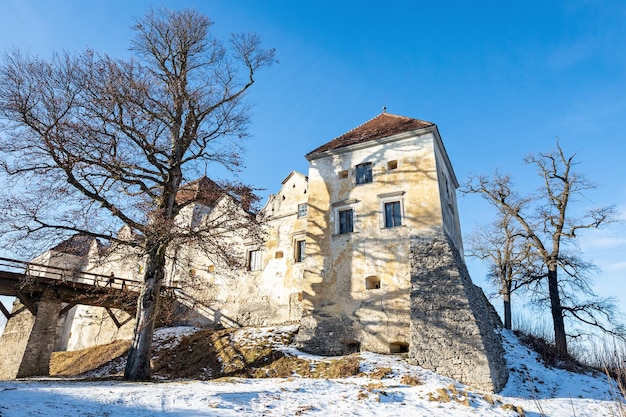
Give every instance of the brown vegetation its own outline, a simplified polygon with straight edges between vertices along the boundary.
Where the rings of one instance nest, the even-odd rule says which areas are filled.
[[[521,342],[539,355],[544,365],[548,367],[554,367],[563,369],[574,372],[581,373],[592,372],[596,370],[582,363],[569,353],[564,354],[558,351],[554,344],[550,343],[546,339],[542,337],[515,331],[515,333]]]
[[[83,350],[63,352],[53,352],[51,356],[50,365],[50,376],[75,376],[95,369],[106,364],[119,357],[127,354],[130,346],[130,340],[118,340],[111,343]]]
[[[182,338],[178,344],[167,343],[167,347],[154,350],[152,362],[152,371],[155,376],[166,379],[197,379],[202,380],[235,377],[258,378],[286,378],[295,376],[311,378],[342,378],[358,375],[360,367],[360,357],[356,354],[329,360],[307,360],[286,354],[277,347],[290,344],[295,333],[271,333],[266,337],[250,339],[237,338],[235,329],[217,330],[204,330]],[[55,352],[51,361],[51,376],[76,376],[95,369],[128,352],[130,341],[118,341],[111,344],[73,352]],[[374,377],[381,379],[392,371],[388,367],[373,371]]]

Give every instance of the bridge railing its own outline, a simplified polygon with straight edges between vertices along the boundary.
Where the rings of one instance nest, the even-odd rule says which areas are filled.
[[[66,283],[78,283],[90,285],[100,288],[108,287],[118,289],[139,292],[142,284],[140,281],[109,275],[104,275],[62,268],[60,267],[0,257],[0,268],[6,271],[24,275],[27,282],[32,279],[43,278],[60,281]]]

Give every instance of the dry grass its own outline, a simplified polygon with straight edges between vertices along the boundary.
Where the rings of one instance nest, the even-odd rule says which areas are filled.
[[[458,391],[454,385],[455,384],[451,384],[446,388],[438,388],[435,393],[429,392],[428,395],[428,401],[446,402],[445,403],[454,401],[459,404],[469,407],[471,406],[468,395],[466,391]]]
[[[548,367],[555,367],[577,373],[584,373],[591,372],[595,369],[586,365],[573,356],[568,353],[564,354],[560,353],[556,350],[555,346],[543,337],[524,333],[520,331],[513,332],[516,334],[521,342],[539,355],[544,365]]]
[[[282,352],[274,349],[272,343],[265,339],[260,339],[252,344],[242,345],[233,340],[234,329],[228,329],[219,331],[205,330],[182,338],[179,344],[170,348],[160,350],[154,355],[153,366],[153,374],[170,379],[185,378],[198,379],[202,380],[226,377],[260,377],[267,376],[261,369],[274,363],[285,356]]]
[[[498,401],[493,396],[489,394],[485,394],[483,397],[483,399],[489,403],[491,405],[495,405]]]
[[[500,408],[504,410],[517,412],[517,413],[520,417],[524,417],[525,413],[522,407],[520,406],[507,403],[500,406]]]
[[[403,375],[401,379],[401,383],[406,385],[415,386],[422,385],[423,383],[419,378],[412,375],[406,374],[404,375]]]
[[[131,340],[119,340],[108,344],[78,351],[56,352],[52,352],[50,363],[50,376],[75,376],[95,369],[117,358],[126,354],[131,344]]]
[[[252,376],[257,378],[272,377],[280,377],[284,378],[296,375],[301,377],[333,379],[354,376],[359,373],[360,363],[359,355],[353,354],[348,356],[333,360],[320,362],[313,362],[293,356],[284,356],[271,363],[256,370]]]
[[[429,392],[428,395],[428,401],[446,402],[446,403],[451,401],[451,398],[448,392],[445,388],[439,388],[436,390],[436,394],[434,393]]]
[[[369,377],[373,379],[378,379],[380,380],[392,374],[392,370],[390,368],[386,367],[380,367],[382,368],[377,368],[373,371],[367,375]]]
[[[288,378],[296,375],[301,377],[333,379],[358,375],[360,368],[360,358],[358,354],[349,355],[332,360],[311,361],[287,355],[275,346],[280,345],[287,345],[292,342],[294,334],[272,334],[268,337],[249,339],[235,337],[236,330],[227,329],[218,331],[206,330],[182,337],[179,343],[155,351],[152,359],[152,371],[155,376],[166,379],[190,379],[205,380],[218,378],[222,380],[235,377],[258,378],[266,378],[271,377]],[[51,363],[51,376],[74,376],[95,369],[111,360],[126,354],[130,341],[119,341],[108,345],[100,346],[76,352],[56,352]],[[377,372],[381,379],[392,370],[382,367]]]

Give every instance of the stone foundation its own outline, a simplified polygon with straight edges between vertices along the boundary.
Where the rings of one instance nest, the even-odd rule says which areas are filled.
[[[304,316],[300,323],[300,328],[295,343],[298,348],[306,352],[319,355],[332,356],[348,354],[359,350],[360,343],[357,339],[356,333],[353,329],[353,320],[344,315],[340,317],[322,317],[316,314]]]
[[[411,362],[479,389],[499,392],[507,382],[508,374],[501,338],[498,330],[501,326],[495,312],[480,289],[472,283],[462,257],[443,233],[433,232],[411,238],[411,332],[409,356]]]
[[[0,379],[12,379],[24,377],[49,375],[49,362],[54,346],[62,303],[52,291],[47,291],[40,301],[36,302],[37,310],[36,317],[18,301],[14,302],[13,312],[17,313],[7,321],[5,329],[0,339]]]

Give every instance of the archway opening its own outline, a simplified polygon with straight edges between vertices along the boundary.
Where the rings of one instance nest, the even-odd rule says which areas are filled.
[[[381,281],[379,277],[375,276],[368,276],[365,281],[366,286],[366,290],[377,289],[381,288]]]
[[[409,349],[409,344],[405,342],[393,342],[389,344],[390,353],[394,354],[399,353],[408,353]]]

